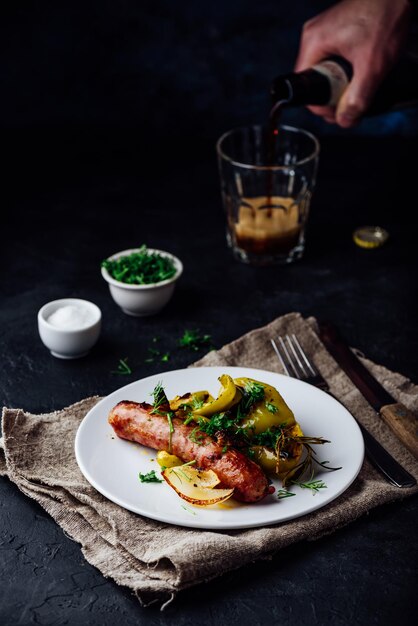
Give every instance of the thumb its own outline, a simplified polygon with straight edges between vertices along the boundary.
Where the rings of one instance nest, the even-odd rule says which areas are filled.
[[[371,74],[366,69],[358,68],[354,68],[354,72],[353,77],[340,99],[337,106],[336,115],[336,122],[344,128],[348,128],[357,124],[370,105],[376,90],[381,80],[380,76],[376,74]]]

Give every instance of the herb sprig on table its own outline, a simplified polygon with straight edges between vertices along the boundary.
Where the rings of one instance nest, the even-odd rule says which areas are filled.
[[[194,330],[190,330],[186,329],[181,337],[178,341],[178,345],[183,348],[187,348],[193,351],[198,351],[200,348],[210,346],[211,342],[211,336],[208,334],[201,334],[199,329]]]
[[[146,245],[142,245],[139,250],[128,255],[120,257],[116,259],[104,259],[101,264],[115,280],[128,284],[141,285],[158,283],[171,278],[175,275],[177,270],[172,259],[157,252],[151,252]]]

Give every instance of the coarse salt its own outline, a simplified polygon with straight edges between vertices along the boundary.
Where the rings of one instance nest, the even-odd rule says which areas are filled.
[[[74,330],[84,328],[92,323],[93,319],[90,311],[83,307],[72,305],[66,305],[59,308],[50,315],[47,319],[48,323],[59,329],[66,330]]]

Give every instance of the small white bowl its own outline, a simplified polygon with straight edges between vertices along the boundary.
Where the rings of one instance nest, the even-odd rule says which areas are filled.
[[[172,260],[177,272],[172,278],[156,283],[141,285],[130,284],[124,283],[113,278],[105,268],[101,266],[101,271],[103,278],[107,281],[112,298],[126,314],[139,317],[152,315],[158,313],[168,302],[172,296],[175,288],[175,284],[183,272],[183,266],[180,260],[173,255],[165,251],[147,248],[148,252],[153,253],[157,253]],[[112,255],[106,260],[114,260],[140,250],[137,248],[122,251]]]
[[[38,313],[38,328],[40,337],[45,346],[48,348],[53,356],[64,359],[73,359],[85,356],[97,341],[99,337],[101,329],[101,312],[98,306],[91,302],[86,300],[74,298],[65,298],[49,302],[42,307]],[[59,327],[49,322],[48,318],[59,309],[65,306],[74,306],[84,310],[88,313],[88,319],[78,327],[74,328],[65,328]]]

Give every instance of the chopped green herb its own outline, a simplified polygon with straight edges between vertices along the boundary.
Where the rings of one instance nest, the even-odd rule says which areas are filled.
[[[281,499],[294,496],[296,495],[295,493],[291,492],[286,489],[280,489],[277,491],[277,495],[278,499]]]
[[[272,403],[266,402],[266,407],[269,412],[273,414],[277,413],[278,412],[278,408],[274,405]]]
[[[281,426],[274,426],[262,432],[254,435],[252,439],[252,444],[257,445],[264,446],[275,450],[277,445],[278,439],[283,436],[283,431]]]
[[[190,413],[184,421],[184,425],[188,425],[191,421],[193,421],[195,416],[194,415],[193,413]]]
[[[204,406],[204,401],[195,396],[192,400],[192,406],[195,410],[199,409]]]
[[[172,417],[174,417],[174,412],[169,411],[171,412],[167,412],[167,418],[169,426],[169,447],[168,452],[171,453],[172,451],[172,435],[174,431],[174,425],[173,427]]]
[[[145,474],[139,473],[138,476],[140,481],[144,483],[149,483],[154,482],[159,483],[163,482],[163,480],[158,478],[155,473],[155,470],[151,470],[151,471]]]
[[[238,406],[238,415],[240,419],[241,419],[247,415],[252,407],[256,402],[260,401],[264,398],[265,394],[265,390],[263,385],[259,383],[251,381],[248,381],[245,386],[243,396]]]
[[[164,353],[161,353],[161,351],[150,347],[146,350],[148,350],[148,356],[145,360],[146,363],[152,363],[156,361],[156,360],[160,360],[162,362],[168,362],[170,358],[170,352],[168,351]]]
[[[118,369],[115,371],[110,372],[114,374],[124,375],[128,375],[132,374],[132,371],[127,362],[128,361],[127,357],[124,359],[119,359]]]
[[[222,451],[222,454],[225,454],[228,450],[228,445],[224,445],[226,446],[223,446],[221,453]]]
[[[237,418],[232,416],[227,413],[219,413],[212,416],[209,421],[203,420],[199,420],[199,426],[200,430],[211,436],[215,435],[219,432],[231,431],[236,432],[237,428]]]
[[[153,252],[149,251],[146,245],[142,245],[138,251],[118,258],[113,260],[109,259],[103,260],[101,264],[115,280],[128,284],[154,284],[171,278],[176,274],[177,270],[172,259],[157,252]]]
[[[180,347],[188,348],[193,351],[198,351],[200,348],[208,346],[211,342],[211,336],[208,334],[201,335],[199,329],[194,330],[185,330],[182,337],[179,339],[178,343]]]

